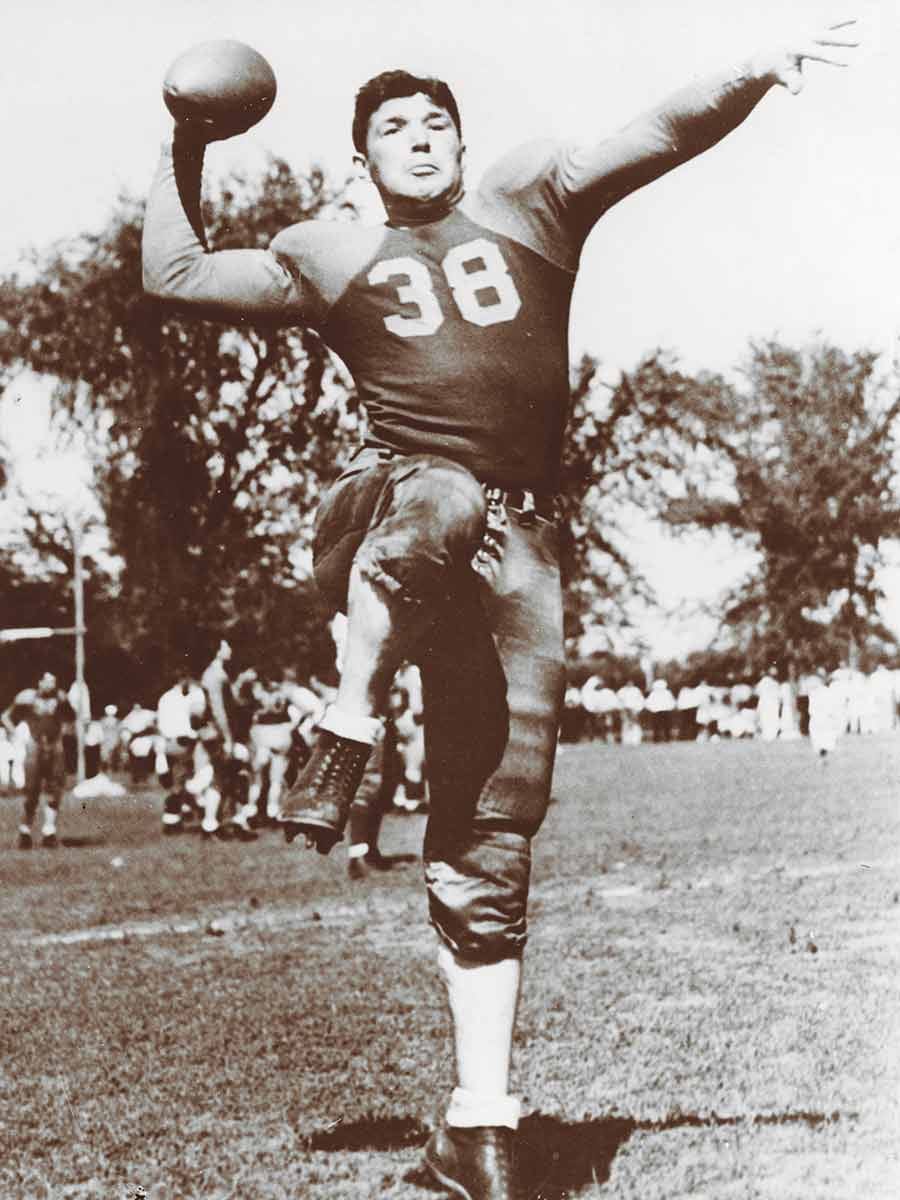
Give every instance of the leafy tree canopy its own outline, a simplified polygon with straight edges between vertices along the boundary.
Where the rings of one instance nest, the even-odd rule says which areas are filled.
[[[334,474],[359,423],[353,396],[341,373],[315,335],[306,330],[224,325],[183,318],[143,296],[141,281],[142,206],[122,198],[105,229],[32,257],[25,270],[0,285],[0,363],[8,379],[23,368],[56,380],[56,407],[89,445],[111,549],[124,563],[104,634],[133,653],[153,688],[178,669],[184,656],[204,658],[222,632],[263,641],[280,660],[306,666],[323,619],[309,585],[304,549],[309,543],[311,512],[320,489]],[[205,214],[211,239],[219,247],[264,245],[283,226],[337,209],[337,196],[318,170],[299,180],[277,159],[259,180],[231,179],[209,200]]]
[[[886,543],[900,534],[900,503],[898,499],[896,422],[900,405],[896,379],[878,376],[876,355],[863,351],[848,354],[825,342],[799,350],[771,341],[753,345],[735,384],[706,373],[692,379],[669,367],[640,382],[677,411],[677,426],[685,432],[685,451],[679,476],[669,478],[660,514],[673,528],[683,530],[727,530],[759,553],[759,566],[727,599],[722,622],[755,670],[779,664],[785,673],[853,660],[870,641],[892,642],[878,617],[879,571]]]

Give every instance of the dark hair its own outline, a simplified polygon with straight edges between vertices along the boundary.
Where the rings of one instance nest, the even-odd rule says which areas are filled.
[[[403,70],[392,70],[377,75],[364,84],[357,93],[352,128],[352,136],[355,149],[361,154],[365,154],[368,125],[372,115],[385,101],[423,93],[450,115],[461,137],[461,119],[456,101],[449,87],[444,81],[431,77],[420,77]]]

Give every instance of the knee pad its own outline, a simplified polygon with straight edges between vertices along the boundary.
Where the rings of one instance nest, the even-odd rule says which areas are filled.
[[[426,848],[425,873],[431,921],[439,935],[455,956],[464,961],[488,963],[522,955],[527,937],[527,906],[531,861],[531,838],[515,826],[495,823],[489,827],[475,828],[462,837]]]

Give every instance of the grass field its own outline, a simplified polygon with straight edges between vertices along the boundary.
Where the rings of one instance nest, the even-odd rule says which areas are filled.
[[[526,981],[516,1045],[515,1085],[525,1102],[522,1144],[533,1179],[550,1169],[541,1200],[677,1200],[683,1196],[721,1200],[895,1200],[900,1194],[897,1036],[900,1031],[900,738],[847,739],[824,768],[806,743],[566,748],[557,765],[554,803],[537,843]],[[0,1198],[163,1200],[437,1200],[419,1165],[419,1149],[453,1085],[448,1036],[417,865],[351,884],[339,850],[327,861],[268,834],[251,846],[159,837],[159,796],[149,792],[118,801],[66,802],[60,851],[15,851],[16,803],[0,800],[0,1044]],[[396,817],[387,822],[383,848],[391,854],[418,850],[423,818]]]

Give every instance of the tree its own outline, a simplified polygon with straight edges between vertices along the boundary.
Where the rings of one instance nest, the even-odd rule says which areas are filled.
[[[0,363],[8,379],[23,368],[56,381],[55,403],[98,449],[96,479],[113,551],[123,558],[114,622],[116,639],[136,656],[139,673],[155,686],[172,676],[186,656],[204,658],[222,632],[255,634],[271,620],[288,640],[273,651],[293,663],[314,644],[308,625],[323,626],[306,581],[302,552],[310,537],[310,515],[320,489],[335,473],[359,421],[353,394],[317,336],[306,330],[226,325],[182,319],[143,295],[140,277],[141,205],[122,198],[104,230],[32,256],[25,270],[0,282]],[[212,242],[219,247],[263,245],[282,227],[332,210],[340,218],[337,196],[318,170],[297,181],[282,161],[274,159],[259,180],[231,179],[207,202],[205,215]],[[294,637],[283,614],[286,607],[294,609]]]
[[[759,566],[728,598],[722,618],[731,641],[739,646],[751,671],[777,664],[787,673],[853,660],[869,638],[892,640],[878,618],[877,605],[883,594],[877,578],[886,542],[900,533],[900,504],[896,487],[897,444],[895,426],[900,407],[896,379],[882,379],[876,374],[877,356],[864,350],[848,354],[825,342],[799,350],[771,341],[753,345],[736,384],[706,373],[692,378],[660,365],[642,380],[643,389],[668,405],[685,440],[680,488],[669,493],[660,510],[665,521],[678,530],[725,529],[758,552]]]
[[[0,281],[0,369],[8,381],[23,369],[55,382],[55,409],[87,447],[116,573],[99,560],[91,564],[89,626],[130,656],[133,685],[150,690],[169,680],[185,660],[196,670],[223,633],[252,644],[261,666],[292,663],[304,670],[324,671],[330,647],[308,570],[312,515],[319,496],[358,437],[361,420],[352,385],[314,333],[304,329],[185,320],[143,295],[140,278],[141,205],[123,197],[103,230],[32,255],[23,270]],[[713,378],[681,376],[657,353],[610,386],[601,381],[598,361],[586,355],[573,371],[570,420],[562,472],[566,629],[571,645],[590,626],[608,629],[605,650],[620,654],[628,643],[629,604],[650,594],[629,558],[629,514],[635,503],[679,521],[665,483],[686,465],[700,479],[699,444],[706,439],[708,460],[723,455],[728,442],[725,385]],[[264,246],[278,230],[300,219],[354,217],[318,170],[296,180],[282,161],[274,159],[258,179],[230,178],[205,204],[204,219],[215,247]],[[33,552],[65,565],[65,544],[34,510],[24,525]]]
[[[601,380],[599,360],[585,354],[573,371],[570,420],[564,447],[561,483],[563,514],[563,563],[567,637],[574,652],[580,634],[589,629],[605,631],[604,650],[619,654],[637,649],[630,613],[635,600],[645,605],[654,603],[652,593],[629,555],[630,528],[635,507],[645,513],[661,511],[667,498],[661,484],[696,444],[698,430],[690,431],[679,406],[670,404],[669,373],[659,352],[647,356],[633,372],[623,372],[614,386]]]

